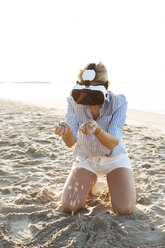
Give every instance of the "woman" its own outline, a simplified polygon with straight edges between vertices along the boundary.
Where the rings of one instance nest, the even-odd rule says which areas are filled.
[[[68,107],[66,117],[66,123],[61,123],[55,126],[55,134],[61,136],[67,147],[71,147],[75,144],[74,153],[75,162],[65,184],[62,196],[62,210],[65,212],[75,212],[85,205],[89,193],[97,180],[97,176],[101,173],[106,174],[109,191],[111,198],[112,207],[117,214],[126,215],[132,213],[136,199],[133,171],[122,139],[122,134],[124,123],[126,118],[127,102],[125,96],[121,95],[116,95],[107,90],[109,85],[107,71],[105,67],[101,62],[97,64],[89,64],[82,70],[80,72],[78,76],[77,86],[74,87],[70,97],[68,97]],[[104,99],[103,101],[98,99]]]

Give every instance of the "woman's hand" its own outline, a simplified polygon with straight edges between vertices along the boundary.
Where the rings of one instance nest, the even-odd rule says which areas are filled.
[[[85,122],[80,126],[80,130],[86,135],[89,135],[93,133],[94,134],[98,134],[96,133],[100,132],[101,128],[97,123],[97,122],[93,120],[89,120]]]
[[[72,133],[72,127],[65,122],[61,122],[57,125],[55,125],[55,134],[60,136],[64,136],[70,133]]]

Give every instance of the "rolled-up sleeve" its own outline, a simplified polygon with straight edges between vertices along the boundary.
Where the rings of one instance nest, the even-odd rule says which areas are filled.
[[[72,131],[74,136],[77,142],[78,123],[78,118],[75,112],[75,109],[74,109],[72,100],[68,97],[67,99],[67,103],[68,103],[66,116],[65,119],[66,117],[66,122],[70,125],[72,126]]]
[[[124,101],[116,110],[113,114],[111,122],[109,128],[108,133],[115,136],[118,140],[119,143],[122,137],[122,135],[124,124],[126,119],[127,105],[127,101]]]

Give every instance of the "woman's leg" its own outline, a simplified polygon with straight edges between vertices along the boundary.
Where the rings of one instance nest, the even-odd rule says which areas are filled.
[[[122,215],[126,215],[130,214],[133,210],[136,200],[136,196],[134,180],[134,176],[132,170],[131,170],[127,168],[117,168],[107,174],[107,181],[111,198],[112,207],[114,208],[115,212]]]
[[[94,173],[83,168],[77,167],[79,168],[76,168],[71,171],[65,184],[62,196],[62,210],[65,212],[75,212],[79,210],[80,208],[84,206],[88,195],[92,188],[95,184],[97,180],[97,176]]]

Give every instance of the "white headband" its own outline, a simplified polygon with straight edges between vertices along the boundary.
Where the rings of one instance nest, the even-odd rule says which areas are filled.
[[[106,99],[107,92],[107,89],[102,85],[95,85],[97,86],[91,85],[90,86],[80,85],[76,84],[73,88],[73,91],[75,89],[76,90],[80,90],[80,91],[85,89],[86,90],[97,91],[101,91],[104,95]]]
[[[95,70],[91,69],[93,70],[90,69],[85,70],[82,74],[82,79],[85,81],[91,81],[95,78],[96,74]]]

